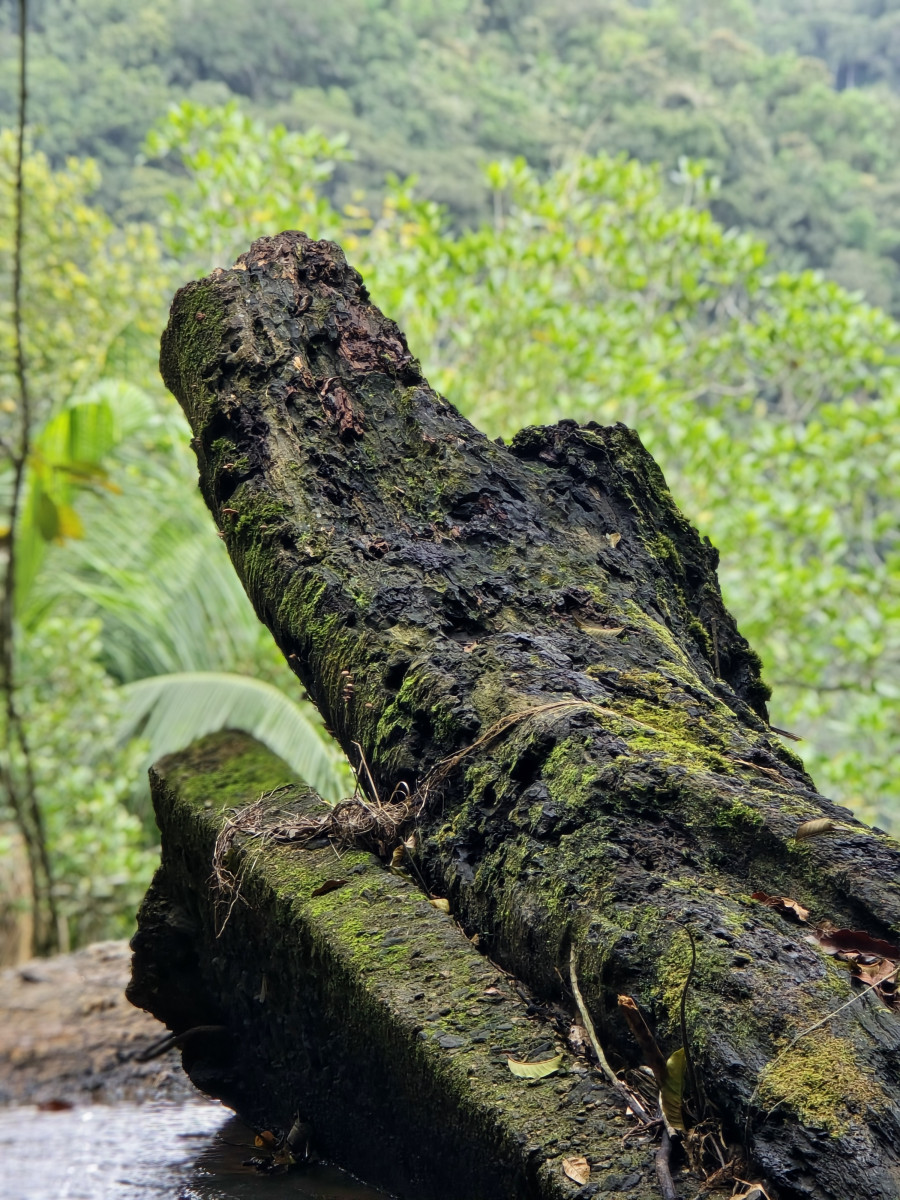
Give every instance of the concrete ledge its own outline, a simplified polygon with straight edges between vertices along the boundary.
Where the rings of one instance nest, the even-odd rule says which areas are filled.
[[[657,1197],[651,1146],[622,1147],[622,1135],[630,1125],[613,1093],[568,1053],[556,1030],[467,939],[452,918],[433,907],[415,885],[387,871],[377,857],[355,850],[338,857],[331,845],[306,849],[239,837],[227,865],[241,876],[240,894],[227,921],[210,885],[213,848],[227,809],[239,807],[292,780],[286,765],[244,734],[216,734],[157,764],[152,774],[153,795],[163,842],[162,864],[140,912],[129,998],[180,1032],[197,1025],[223,1025],[228,1032],[195,1036],[184,1046],[184,1066],[199,1087],[222,1098],[257,1128],[288,1129],[298,1109],[311,1124],[319,1153],[396,1194],[416,1200],[546,1200],[597,1195],[643,1200]],[[549,1056],[566,1050],[561,1071],[541,1081],[513,1078],[505,1059]],[[297,783],[264,802],[273,812],[310,813],[322,802]],[[590,1181],[583,1188],[565,1176],[562,1160],[584,1155],[592,1166]],[[327,879],[347,880],[341,887],[317,898],[311,894]]]

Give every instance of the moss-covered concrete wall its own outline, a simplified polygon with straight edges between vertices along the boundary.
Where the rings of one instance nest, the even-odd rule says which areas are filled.
[[[238,1108],[257,1128],[286,1133],[298,1109],[312,1125],[317,1152],[410,1200],[559,1200],[601,1192],[612,1200],[649,1200],[656,1195],[649,1139],[623,1146],[622,1136],[635,1121],[625,1119],[622,1101],[562,1042],[556,1029],[505,974],[474,947],[450,915],[436,909],[414,882],[392,873],[368,852],[269,844],[238,835],[226,864],[241,879],[239,900],[209,887],[215,841],[232,811],[279,787],[263,807],[268,825],[320,810],[322,802],[300,785],[280,787],[291,779],[287,766],[245,735],[227,733],[208,737],[183,754],[162,761],[153,772],[153,793],[163,838],[163,864],[141,911],[130,997],[181,1031],[199,1025],[224,1027],[222,1031],[189,1039],[184,1061],[195,1082]],[[545,1058],[563,1053],[561,1070],[540,1081],[519,1080],[510,1073],[506,1057]],[[586,1156],[592,1167],[590,1185],[581,1188],[564,1174],[564,1158]],[[328,894],[313,896],[325,879],[346,881]]]

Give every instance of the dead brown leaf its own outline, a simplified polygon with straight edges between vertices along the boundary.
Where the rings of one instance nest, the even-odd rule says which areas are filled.
[[[809,911],[795,900],[785,897],[770,896],[761,891],[752,893],[752,898],[768,907],[770,907],[787,918],[801,922],[806,922],[809,916]]]
[[[659,1087],[662,1088],[666,1079],[666,1060],[634,999],[627,995],[618,995],[618,1008],[625,1018],[633,1035],[640,1046],[646,1064],[653,1072]]]
[[[862,931],[845,929],[817,929],[816,936],[820,945],[828,952],[835,954],[839,951],[848,951],[890,959],[896,962],[900,961],[900,947],[880,939],[874,938]]]
[[[615,548],[621,540],[622,536],[620,532],[615,532],[611,533],[607,533],[605,537],[610,547]]]
[[[886,1006],[894,1009],[898,1004],[897,975],[900,964],[900,948],[881,939],[874,938],[862,931],[842,929],[821,928],[816,930],[816,939],[823,950],[837,959],[849,963],[853,979],[865,986],[875,987],[877,993]]]
[[[330,879],[325,881],[310,893],[311,897],[317,897],[325,895],[345,885],[348,881],[345,879]]]
[[[590,1166],[586,1157],[582,1156],[576,1156],[569,1158],[564,1158],[562,1164],[565,1175],[576,1183],[583,1186],[589,1182],[590,1174]]]
[[[433,907],[446,914],[450,914],[450,903],[448,899],[444,898],[432,898],[429,902]]]

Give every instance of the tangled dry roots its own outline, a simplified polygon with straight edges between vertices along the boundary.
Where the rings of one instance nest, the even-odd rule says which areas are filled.
[[[411,795],[404,785],[397,789],[389,801],[370,800],[360,793],[339,802],[319,815],[292,816],[284,812],[274,801],[295,785],[285,785],[259,797],[254,803],[229,813],[216,840],[213,854],[211,878],[222,917],[218,924],[218,934],[222,932],[235,905],[241,898],[241,878],[252,856],[243,856],[239,865],[233,870],[232,851],[238,838],[256,840],[259,852],[270,843],[305,845],[314,839],[327,838],[338,847],[361,846],[371,849],[383,857],[400,841],[404,830],[422,810],[422,794]]]

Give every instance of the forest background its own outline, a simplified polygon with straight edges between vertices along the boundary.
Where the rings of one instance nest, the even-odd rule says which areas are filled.
[[[261,735],[331,801],[345,792],[351,775],[248,603],[198,496],[186,425],[156,373],[159,334],[174,287],[232,260],[254,237],[292,227],[338,240],[365,276],[375,302],[402,325],[431,382],[492,437],[563,418],[632,424],[661,464],[677,502],[721,551],[724,597],[765,664],[774,724],[793,730],[821,789],[866,819],[900,830],[900,326],[900,0],[354,0],[274,0],[262,10],[238,0],[31,0],[23,303],[26,363],[33,398],[22,511],[0,528],[4,570],[14,547],[16,695],[31,755],[5,731],[4,777],[24,795],[32,778],[52,874],[53,940],[62,946],[128,931],[157,855],[145,780],[148,761],[211,728],[237,724]],[[18,37],[14,4],[0,6],[0,433],[6,449],[21,438],[12,305]],[[0,894],[21,891],[22,842],[11,810],[0,811]],[[11,511],[11,455],[0,466],[0,507]]]

